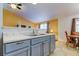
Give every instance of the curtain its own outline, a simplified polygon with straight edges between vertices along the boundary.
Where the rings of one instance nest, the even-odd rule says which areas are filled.
[[[75,18],[73,18],[72,21],[71,32],[71,36],[73,33],[74,31],[75,33]]]

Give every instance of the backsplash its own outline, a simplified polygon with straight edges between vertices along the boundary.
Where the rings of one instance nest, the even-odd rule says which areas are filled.
[[[43,29],[34,29],[34,33],[37,34],[46,34],[47,31]]]
[[[47,32],[44,30],[38,29],[26,28],[20,28],[12,27],[8,27],[3,29],[3,34],[6,35],[27,35],[25,36],[36,34],[45,34]]]

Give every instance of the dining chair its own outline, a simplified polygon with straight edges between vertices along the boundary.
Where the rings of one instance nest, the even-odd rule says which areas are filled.
[[[79,36],[79,32],[74,32],[71,34]],[[76,46],[79,47],[79,44],[77,42]],[[79,39],[78,37],[78,41],[79,43]]]
[[[71,47],[73,48],[76,48],[76,44],[75,43],[68,35],[67,31],[65,31],[66,39],[66,44],[67,48],[71,43]]]
[[[69,36],[68,35],[67,31],[65,31],[66,39],[66,44],[67,48],[68,46],[71,42],[71,40]]]
[[[73,35],[78,35],[79,37],[79,32],[73,32]]]

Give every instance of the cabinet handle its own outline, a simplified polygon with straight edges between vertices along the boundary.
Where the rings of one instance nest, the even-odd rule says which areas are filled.
[[[23,44],[25,42],[16,42],[16,44]]]

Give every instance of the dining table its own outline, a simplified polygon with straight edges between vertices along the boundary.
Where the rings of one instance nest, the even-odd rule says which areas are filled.
[[[75,39],[73,40],[77,40],[77,47],[79,47],[79,35],[70,35],[68,36]]]

